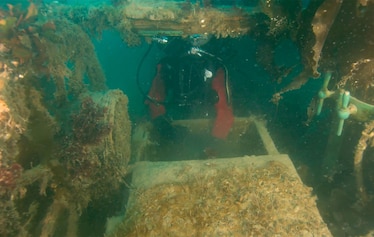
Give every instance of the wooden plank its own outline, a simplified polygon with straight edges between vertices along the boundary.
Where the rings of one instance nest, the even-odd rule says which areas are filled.
[[[238,37],[248,33],[250,29],[249,24],[249,16],[257,11],[253,9],[247,10],[243,9],[227,8],[220,8],[214,7],[204,8],[197,5],[170,1],[171,2],[159,1],[151,4],[142,2],[133,2],[126,5],[123,12],[124,18],[131,24],[132,30],[140,35],[148,37],[157,35],[172,36],[181,36],[185,37],[192,34],[211,34],[218,38],[233,37]]]
[[[202,173],[208,173],[213,170],[217,171],[227,169],[231,167],[239,167],[237,168],[249,167],[260,168],[265,166],[272,161],[276,161],[285,165],[288,169],[289,174],[298,179],[300,179],[288,155],[284,154],[279,154],[277,155],[249,156],[217,159],[205,160],[194,160],[163,162],[139,162],[134,165],[132,180],[132,185],[136,188],[148,188],[163,184],[186,182],[189,178]]]
[[[278,155],[279,153],[267,129],[262,121],[258,120],[254,120],[254,122],[257,128],[257,130],[263,142],[263,144],[269,155]]]

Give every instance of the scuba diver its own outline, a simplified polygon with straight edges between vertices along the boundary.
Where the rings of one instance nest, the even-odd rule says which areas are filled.
[[[227,69],[220,58],[199,48],[209,41],[209,36],[192,35],[189,42],[182,39],[176,38],[169,42],[164,38],[155,39],[159,42],[168,44],[164,51],[167,56],[160,60],[157,66],[156,74],[152,82],[151,87],[146,97],[145,103],[148,107],[149,113],[153,123],[156,128],[162,136],[173,139],[178,135],[178,129],[170,124],[172,119],[214,118],[214,122],[211,131],[212,136],[219,139],[225,139],[229,132],[234,121],[234,117],[231,102]]]

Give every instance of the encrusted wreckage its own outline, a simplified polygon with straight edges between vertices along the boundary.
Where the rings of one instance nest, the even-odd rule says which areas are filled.
[[[49,17],[48,6],[41,6],[31,3],[26,9],[8,4],[8,9],[1,9],[0,30],[0,118],[1,128],[0,151],[0,236],[53,236],[57,230],[62,231],[68,236],[76,236],[78,232],[78,220],[88,205],[95,205],[108,199],[119,190],[127,171],[127,165],[130,155],[130,141],[131,127],[127,111],[127,98],[120,90],[106,90],[105,79],[89,36],[81,27],[66,19]],[[67,217],[67,221],[62,224],[59,219]]]

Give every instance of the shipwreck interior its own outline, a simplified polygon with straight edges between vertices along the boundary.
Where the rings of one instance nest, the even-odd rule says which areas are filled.
[[[116,0],[100,1],[6,0],[0,4],[0,236],[295,236],[374,236],[374,0],[295,0],[292,5],[286,0]],[[235,118],[226,139],[213,138],[211,134],[213,119],[209,117],[171,119],[170,123],[177,132],[173,139],[163,140],[149,117],[145,103],[158,64],[177,40],[189,43],[187,53],[199,57],[215,57],[225,67],[230,84],[230,100]]]

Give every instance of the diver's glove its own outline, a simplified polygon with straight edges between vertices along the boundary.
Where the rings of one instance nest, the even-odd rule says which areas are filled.
[[[182,126],[173,126],[171,122],[171,119],[165,116],[160,116],[153,120],[153,125],[155,129],[158,139],[160,139],[160,142],[165,141],[177,142],[179,141],[186,136],[187,132],[187,128]]]
[[[174,128],[171,123],[171,120],[165,116],[160,116],[153,120],[153,124],[159,138],[164,139],[172,139],[176,137],[176,132]]]

